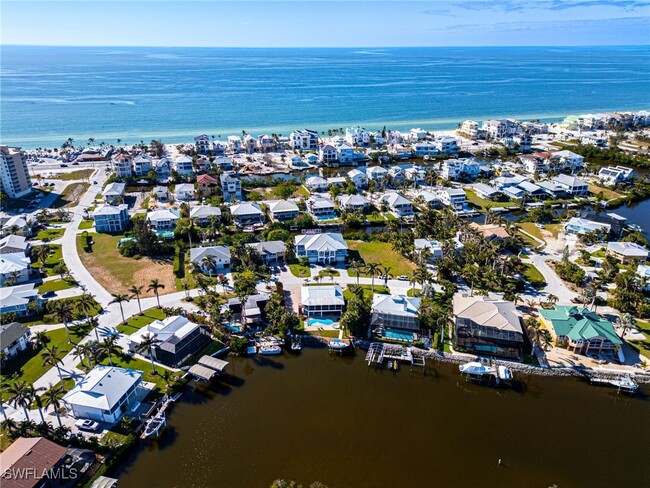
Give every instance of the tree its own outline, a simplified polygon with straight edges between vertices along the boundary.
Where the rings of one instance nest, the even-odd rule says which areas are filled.
[[[83,312],[86,318],[86,321],[89,325],[90,321],[90,311],[94,309],[97,304],[94,299],[92,295],[84,292],[78,299],[76,303],[76,308]],[[96,326],[95,328],[95,333],[97,340],[99,340],[98,331]]]
[[[41,353],[42,361],[43,365],[48,365],[52,367],[56,367],[61,382],[65,381],[64,380],[61,369],[60,368],[59,363],[63,357],[63,354],[59,352],[58,346],[54,346],[50,349],[46,349]]]
[[[33,392],[33,387],[25,382],[23,381],[19,381],[12,384],[7,385],[5,389],[6,393],[10,396],[10,402],[16,408],[22,407],[26,420],[30,418],[27,409],[31,404],[33,400],[32,396]]]
[[[361,294],[361,296],[355,295],[348,301],[345,312],[341,315],[340,325],[346,329],[350,335],[357,337],[367,337],[368,325],[370,322],[370,312],[371,308],[370,301]]]
[[[73,349],[72,353],[74,357],[78,358],[80,361],[82,368],[85,368],[84,358],[86,357],[87,351],[87,346],[84,344],[77,344]],[[88,370],[92,367],[89,359]]]
[[[37,347],[42,349],[43,348],[47,347],[47,345],[51,340],[50,338],[45,331],[39,331],[35,333],[35,338],[34,342]]]
[[[109,303],[110,304],[117,303],[119,306],[121,313],[122,319],[122,323],[125,323],[125,319],[122,302],[126,302],[130,301],[128,295],[124,294],[112,294],[113,298]]]
[[[353,260],[350,265],[349,268],[353,273],[356,273],[357,283],[358,286],[359,284],[360,278],[360,274],[363,272],[364,268],[363,263],[357,260]]]
[[[35,388],[33,385],[29,386],[30,390],[29,395],[30,395],[34,404],[36,404],[42,424],[46,424],[42,409],[43,407],[43,397],[39,394],[46,389],[42,387]]]
[[[158,308],[160,308],[159,290],[165,288],[164,284],[160,283],[158,279],[152,279],[147,289],[147,291],[153,291],[157,299]]]
[[[143,285],[132,285],[128,290],[129,293],[131,293],[131,299],[135,297],[137,300],[140,315],[142,315],[142,310],[141,306],[140,297],[144,288]]]
[[[210,278],[212,278],[212,272],[216,270],[216,266],[217,262],[215,257],[211,255],[207,255],[201,259],[201,268],[207,270]]]
[[[157,372],[155,367],[153,350],[161,341],[157,338],[155,334],[148,333],[142,335],[142,339],[140,343],[136,347],[137,352],[141,353],[146,352],[151,360],[152,370],[155,374]]]
[[[35,254],[38,260],[41,262],[42,266],[44,266],[49,258],[50,257],[51,249],[49,245],[45,244],[40,246],[35,249]]]
[[[371,287],[373,294],[374,292],[374,283],[375,275],[378,274],[380,267],[379,263],[371,262],[366,264],[366,271],[371,277]]]
[[[388,285],[388,280],[393,278],[395,276],[390,272],[392,267],[388,266],[383,266],[381,269],[381,275],[383,275],[384,285],[386,288]]]
[[[101,343],[100,348],[101,352],[107,355],[109,360],[110,365],[113,366],[112,357],[115,353],[117,355],[121,350],[117,343],[117,340],[115,336],[109,336]]]
[[[624,338],[628,331],[636,327],[636,320],[630,313],[625,313],[619,317],[619,324],[622,328],[622,332],[621,337]]]
[[[67,337],[69,343],[72,343],[69,332],[68,324],[73,318],[73,310],[72,305],[69,301],[65,300],[56,300],[51,305],[51,309],[59,321],[63,322]]]
[[[60,417],[59,412],[61,405],[60,401],[65,393],[65,389],[62,383],[55,386],[50,385],[49,389],[44,392],[43,397],[46,407],[51,406],[56,415],[59,427],[63,427]]]

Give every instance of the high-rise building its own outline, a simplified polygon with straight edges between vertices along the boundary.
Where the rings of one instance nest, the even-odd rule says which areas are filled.
[[[23,150],[17,147],[11,147],[4,145],[0,145],[0,190],[11,198],[18,198],[30,193],[32,189],[32,185],[28,170],[26,156]]]

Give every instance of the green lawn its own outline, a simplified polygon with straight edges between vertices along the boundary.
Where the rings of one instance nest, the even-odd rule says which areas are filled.
[[[62,249],[60,244],[47,244],[50,248],[50,256],[46,261],[43,269],[47,276],[52,276],[56,275],[54,269],[62,260]],[[36,260],[31,266],[35,268],[41,268],[41,262]],[[34,246],[34,250],[38,249],[42,246]]]
[[[316,331],[309,331],[308,334],[316,336],[318,336],[330,338],[338,338],[339,336],[339,331],[337,330],[320,330]]]
[[[366,264],[371,262],[378,263],[382,266],[390,267],[390,273],[395,276],[406,275],[410,273],[417,265],[392,250],[391,244],[378,241],[348,241],[350,260],[359,260]],[[350,276],[356,276],[356,273],[348,271]],[[365,273],[361,273],[362,276],[369,276]]]
[[[380,280],[376,280],[373,293],[372,285],[367,285],[363,284],[359,286],[363,289],[364,297],[372,300],[374,294],[390,294],[389,288],[385,287]],[[346,288],[344,291],[344,298],[349,299],[353,296],[351,291]]]
[[[340,276],[340,272],[338,270],[334,269],[324,269],[320,271],[319,270],[319,275],[323,277],[336,277]]]
[[[558,238],[559,233],[563,231],[563,224],[547,224],[545,225],[544,226],[545,230],[549,231],[555,238]]]
[[[79,229],[83,230],[92,229],[93,227],[94,221],[92,220],[85,220],[81,222],[79,226]]]
[[[143,311],[143,315],[136,315],[127,320],[126,324],[121,324],[117,326],[117,330],[121,333],[129,335],[132,334],[155,320],[162,320],[167,317],[164,312],[156,307],[154,307]]]
[[[81,180],[89,178],[95,170],[91,169],[84,169],[78,170],[57,174],[53,179],[61,180],[64,181]]]
[[[25,351],[8,361],[4,365],[0,379],[3,385],[18,381],[24,381],[31,384],[51,368],[47,365],[43,365],[42,356],[43,350],[38,350],[33,348]],[[57,346],[58,350],[63,354],[68,353],[73,348],[74,344],[68,343],[65,329],[62,328],[46,333],[50,340],[47,347]],[[74,328],[70,328],[70,335],[73,342],[78,342],[86,336],[90,330],[89,326],[84,325]],[[7,399],[6,395],[3,391],[2,398]]]
[[[383,223],[385,220],[384,216],[380,213],[375,214],[371,213],[366,215],[366,219],[371,223]]]
[[[645,336],[645,340],[641,341],[640,340],[630,341],[631,344],[639,350],[640,354],[644,356],[645,358],[650,359],[650,321],[637,320],[637,327],[640,332]]]
[[[161,376],[153,372],[151,362],[147,360],[140,359],[126,354],[121,353],[112,357],[112,361],[114,366],[130,369],[138,370],[143,372],[143,381],[148,382],[155,383],[154,393],[159,393],[163,391],[166,386],[165,382]],[[177,379],[185,373],[182,372],[173,372],[173,378]],[[156,372],[161,373],[166,369],[161,366],[156,364]],[[109,359],[106,357],[101,362],[101,364],[110,365]]]
[[[531,222],[522,222],[517,224],[523,230],[537,238],[544,241],[542,230],[538,227],[537,227],[535,223]]]
[[[526,268],[523,274],[526,279],[527,283],[536,288],[544,287],[546,283],[544,278],[540,271],[532,264],[524,263],[524,265]]]
[[[18,321],[28,326],[32,326],[42,324],[56,324],[60,322],[53,313],[47,313],[45,310],[39,314],[17,319]],[[85,314],[76,309],[76,302],[78,302],[81,296],[76,296],[74,297],[60,299],[61,301],[65,301],[71,303],[75,315],[75,319],[78,320],[85,318]],[[102,308],[96,301],[94,307],[88,312],[91,317],[98,315]],[[58,300],[49,300],[49,303],[57,302]]]
[[[43,293],[47,291],[56,291],[68,289],[73,287],[77,285],[76,281],[72,279],[65,279],[63,280],[53,280],[42,283],[38,288],[39,293]]]
[[[76,206],[85,192],[86,192],[89,187],[89,183],[74,183],[65,187],[63,191],[50,206],[51,208],[72,207]]]
[[[289,268],[291,272],[294,276],[303,278],[307,278],[311,276],[311,271],[309,267],[298,264],[289,264]]]
[[[472,190],[468,189],[464,189],[468,202],[479,208],[481,211],[485,211],[487,207],[495,208],[504,207],[508,208],[513,207],[518,207],[520,202],[510,201],[499,201],[487,200],[480,197]]]
[[[601,192],[606,200],[611,200],[620,198],[624,195],[610,189],[591,184],[589,186],[589,193],[595,196],[596,195]]]
[[[63,228],[50,228],[39,231],[35,238],[43,241],[50,241],[55,240],[63,236],[65,229]]]

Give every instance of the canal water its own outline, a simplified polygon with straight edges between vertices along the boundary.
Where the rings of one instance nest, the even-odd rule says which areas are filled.
[[[465,382],[455,365],[431,363],[429,375],[411,371],[405,365],[397,372],[367,368],[362,352],[355,358],[331,356],[323,349],[305,349],[300,356],[233,358],[228,366],[229,380],[211,388],[188,389],[169,416],[169,425],[160,441],[147,441],[118,471],[120,488],[163,487],[267,487],[277,478],[294,479],[306,485],[317,480],[331,487],[548,487],[554,484],[561,488],[582,487],[639,486],[647,476],[647,452],[649,401],[646,393],[633,398],[617,395],[613,389],[592,386],[572,378],[526,377],[518,390],[495,389]]]

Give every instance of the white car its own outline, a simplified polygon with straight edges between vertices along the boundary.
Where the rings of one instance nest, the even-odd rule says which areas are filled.
[[[81,430],[89,431],[93,432],[97,431],[99,427],[98,423],[89,419],[79,419],[75,424],[76,427]]]
[[[402,281],[407,281],[409,280],[408,276],[404,275],[401,275],[397,277],[397,280]]]

